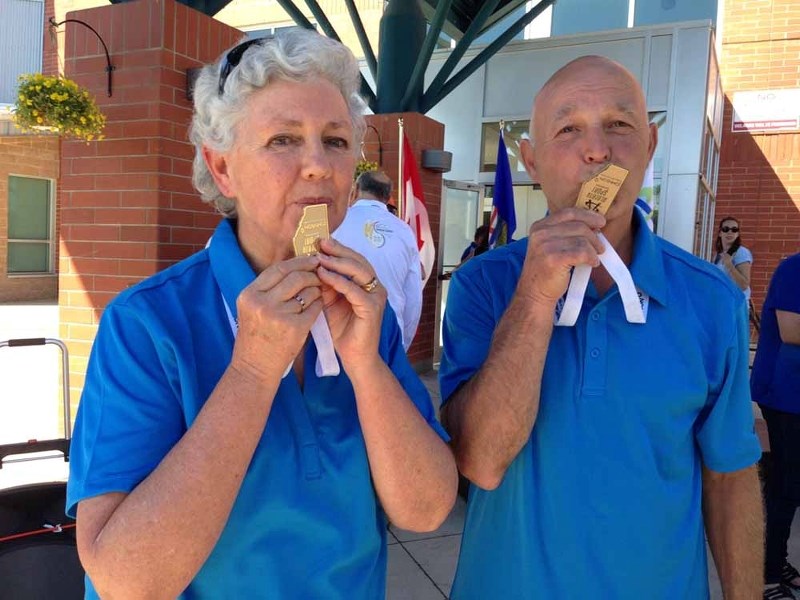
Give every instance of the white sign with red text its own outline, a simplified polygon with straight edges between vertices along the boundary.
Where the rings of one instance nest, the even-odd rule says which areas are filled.
[[[734,111],[732,125],[732,132],[775,132],[800,130],[800,89],[778,89],[770,90],[733,92],[732,102]]]

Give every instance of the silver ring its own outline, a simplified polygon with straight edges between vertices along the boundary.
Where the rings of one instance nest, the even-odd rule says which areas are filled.
[[[369,293],[374,292],[377,287],[378,287],[379,283],[376,277],[373,277],[369,282],[360,286],[363,290]]]
[[[294,297],[294,300],[298,302],[300,305],[300,312],[303,313],[306,307],[306,304],[303,298],[298,294],[298,295]]]

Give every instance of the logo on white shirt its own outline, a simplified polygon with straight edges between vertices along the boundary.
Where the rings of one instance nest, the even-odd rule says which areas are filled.
[[[373,247],[378,248],[383,247],[386,242],[386,236],[393,233],[392,229],[379,221],[366,221],[363,232],[365,237]]]

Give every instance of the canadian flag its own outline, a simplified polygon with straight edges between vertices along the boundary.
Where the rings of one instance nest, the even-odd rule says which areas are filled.
[[[435,248],[427,211],[422,190],[421,179],[411,146],[406,135],[403,133],[403,169],[404,211],[403,220],[410,226],[416,237],[420,259],[423,283],[424,287],[433,270],[435,259]]]

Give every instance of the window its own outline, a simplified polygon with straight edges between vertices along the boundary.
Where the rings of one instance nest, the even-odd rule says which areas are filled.
[[[53,186],[51,180],[16,176],[9,176],[8,185],[8,253],[7,270],[9,274],[53,273],[54,220],[53,201]]]
[[[18,83],[17,78],[19,74],[41,72],[42,61],[44,22],[44,0],[0,0],[0,39],[4,48],[0,56],[0,104],[12,104],[16,101]]]
[[[525,168],[520,156],[519,145],[523,139],[528,139],[529,120],[504,120],[504,138],[508,154],[509,163],[512,174],[516,172],[524,172]],[[494,172],[496,168],[496,162],[499,139],[499,121],[489,121],[482,124],[481,137],[481,157],[480,172]]]

